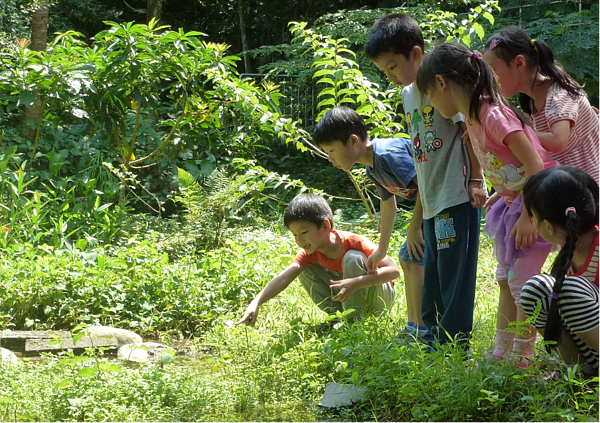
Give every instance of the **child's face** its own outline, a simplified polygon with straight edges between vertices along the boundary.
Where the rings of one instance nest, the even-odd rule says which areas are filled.
[[[532,220],[536,229],[541,237],[549,244],[563,245],[567,239],[564,234],[553,225],[546,220],[540,221],[538,217],[533,212]]]
[[[433,107],[438,110],[443,117],[447,119],[451,119],[453,117],[459,112],[457,108],[449,88],[443,89],[436,82],[435,86],[427,90],[426,94],[427,94]]]
[[[484,59],[494,71],[498,77],[498,81],[500,85],[500,89],[505,97],[509,98],[517,92],[517,85],[520,75],[515,66],[514,60],[509,66],[504,60],[499,58],[493,50],[488,49],[483,54]]]
[[[402,54],[397,54],[389,52],[385,52],[378,56],[373,62],[377,68],[384,72],[389,81],[399,86],[407,86],[414,82],[420,65],[420,60],[417,60],[413,51],[408,59]]]
[[[320,249],[328,239],[330,230],[328,229],[328,225],[325,223],[320,227],[313,223],[305,221],[296,221],[289,224],[289,229],[292,233],[295,241],[298,246],[306,251],[306,253],[311,254]]]
[[[340,141],[336,141],[323,145],[323,151],[328,155],[328,159],[332,164],[333,166],[348,172],[353,167],[356,162],[356,142],[358,142],[353,134],[345,145]]]

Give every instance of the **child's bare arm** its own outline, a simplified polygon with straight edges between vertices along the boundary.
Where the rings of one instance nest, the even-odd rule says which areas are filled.
[[[504,140],[505,143],[515,156],[525,167],[525,177],[528,178],[532,175],[544,169],[544,164],[541,158],[524,132],[520,131],[516,131],[506,136]],[[525,208],[523,208],[521,215],[517,221],[511,232],[510,237],[515,239],[515,248],[519,249],[523,249],[537,242],[538,235],[531,219]]]
[[[339,293],[332,297],[332,301],[344,302],[354,294],[357,290],[383,284],[399,277],[400,273],[398,268],[390,258],[386,256],[380,262],[379,266],[374,273],[370,273],[366,275],[335,281],[331,280],[330,289],[340,289]]]
[[[560,120],[552,125],[549,132],[536,132],[537,135],[543,147],[550,152],[559,153],[563,152],[567,148],[569,136],[570,135],[571,123],[569,120]]]
[[[255,325],[258,313],[259,307],[264,303],[277,295],[287,288],[294,279],[299,276],[303,269],[297,262],[293,262],[289,267],[280,274],[272,279],[252,301],[239,321],[235,323],[236,326],[242,324],[248,325],[253,327]]]
[[[380,238],[378,247],[367,260],[367,268],[369,272],[375,272],[377,269],[381,261],[386,257],[390,242],[394,224],[397,207],[396,204],[396,199],[393,194],[389,199],[381,202],[380,219]]]
[[[475,154],[465,126],[461,121],[464,132],[463,139],[466,146],[470,163],[470,172],[468,186],[468,191],[472,207],[479,208],[485,204],[487,199],[487,191],[484,177],[483,170]]]

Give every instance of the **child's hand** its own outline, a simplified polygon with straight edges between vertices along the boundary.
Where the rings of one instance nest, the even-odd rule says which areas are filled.
[[[487,193],[486,188],[485,181],[480,182],[478,181],[469,181],[468,186],[468,191],[471,204],[473,208],[478,208],[482,207],[485,203],[487,199]]]
[[[332,300],[338,302],[344,302],[350,298],[354,293],[357,289],[354,287],[354,283],[348,279],[344,279],[339,281],[331,280],[330,283],[330,289],[340,289],[339,293],[332,297]]]
[[[483,206],[485,208],[486,212],[489,212],[492,206],[501,198],[499,194],[496,192],[494,192],[485,202]]]
[[[407,234],[406,240],[408,253],[411,259],[416,260],[421,260],[424,256],[424,248],[425,244],[421,227],[416,225],[411,224],[408,229]]]
[[[524,249],[536,243],[538,238],[538,234],[536,229],[528,214],[523,212],[517,221],[510,234],[510,238],[515,238],[515,249]]]
[[[253,327],[255,326],[256,320],[258,313],[258,307],[251,303],[246,310],[244,314],[241,319],[237,322],[236,321],[235,326],[242,324]]]
[[[368,273],[374,273],[376,272],[380,262],[386,257],[387,253],[377,248],[367,259],[367,260],[366,264]]]

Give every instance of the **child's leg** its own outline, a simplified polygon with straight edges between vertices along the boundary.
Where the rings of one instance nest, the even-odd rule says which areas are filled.
[[[349,298],[345,302],[341,303],[344,310],[355,309],[351,316],[355,318],[371,312],[378,314],[391,309],[395,296],[395,288],[389,281],[384,284],[367,288],[359,289]],[[366,263],[367,259],[366,255],[360,251],[356,250],[350,250],[345,253],[342,263],[343,273],[343,278],[346,279],[368,274]]]
[[[538,241],[535,245],[527,248],[525,256],[517,259],[511,267],[508,276],[508,283],[517,307],[517,321],[524,321],[527,317],[521,305],[521,292],[526,282],[534,275],[540,272],[553,246],[542,241]],[[513,345],[513,352],[518,359],[517,366],[526,368],[529,364],[529,359],[533,357],[536,332],[535,328],[528,324],[516,333]]]
[[[407,307],[408,321],[420,326],[424,325],[422,318],[421,305],[422,290],[424,273],[424,265],[410,262],[405,262],[401,261],[400,264],[404,275],[406,302],[407,300]]]
[[[445,210],[434,218],[434,233],[437,250],[437,261],[436,265],[439,294],[443,305],[436,304],[440,316],[439,320],[431,329],[433,339],[443,343],[454,340],[468,343],[473,324],[473,318],[479,242],[480,209],[475,209],[468,203],[464,203]],[[427,266],[429,262],[426,258],[425,276],[426,284],[429,273]],[[425,312],[423,316],[425,322]]]
[[[435,219],[431,218],[423,221],[423,235],[425,242],[424,277],[422,288],[421,304],[422,316],[422,320],[430,332],[434,327],[436,331],[435,337],[437,335],[437,326],[442,314],[445,311],[442,297],[439,277],[437,263],[438,254],[435,233]],[[434,335],[427,333],[425,337],[431,343],[434,339]]]
[[[409,256],[406,242],[401,248],[398,258],[403,272],[404,279],[408,321],[405,330],[416,335],[422,335],[428,330],[422,319],[422,312],[421,308],[422,292],[424,273],[423,259],[414,259]]]
[[[301,283],[315,304],[322,310],[329,314],[333,314],[337,311],[343,311],[342,303],[332,301],[332,292],[330,288],[330,282],[332,279],[332,275],[320,266],[314,265],[306,268],[300,274],[298,278]]]
[[[498,264],[496,275],[498,279],[499,290],[499,298],[497,316],[494,350],[490,353],[497,359],[501,359],[504,355],[512,353],[512,347],[515,333],[510,331],[506,331],[510,322],[514,321],[517,317],[517,308],[508,283],[508,274],[509,266]]]

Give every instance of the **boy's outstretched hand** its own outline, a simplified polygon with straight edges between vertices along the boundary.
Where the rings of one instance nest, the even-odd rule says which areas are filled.
[[[238,325],[244,324],[248,326],[254,327],[255,325],[258,313],[258,307],[257,307],[252,304],[250,304],[247,308],[244,314],[241,319],[237,322],[236,321],[235,326],[240,326]]]
[[[344,302],[350,298],[357,290],[353,283],[348,279],[343,279],[338,281],[334,280],[330,280],[330,289],[340,289],[339,293],[332,297],[332,300],[338,302]]]

